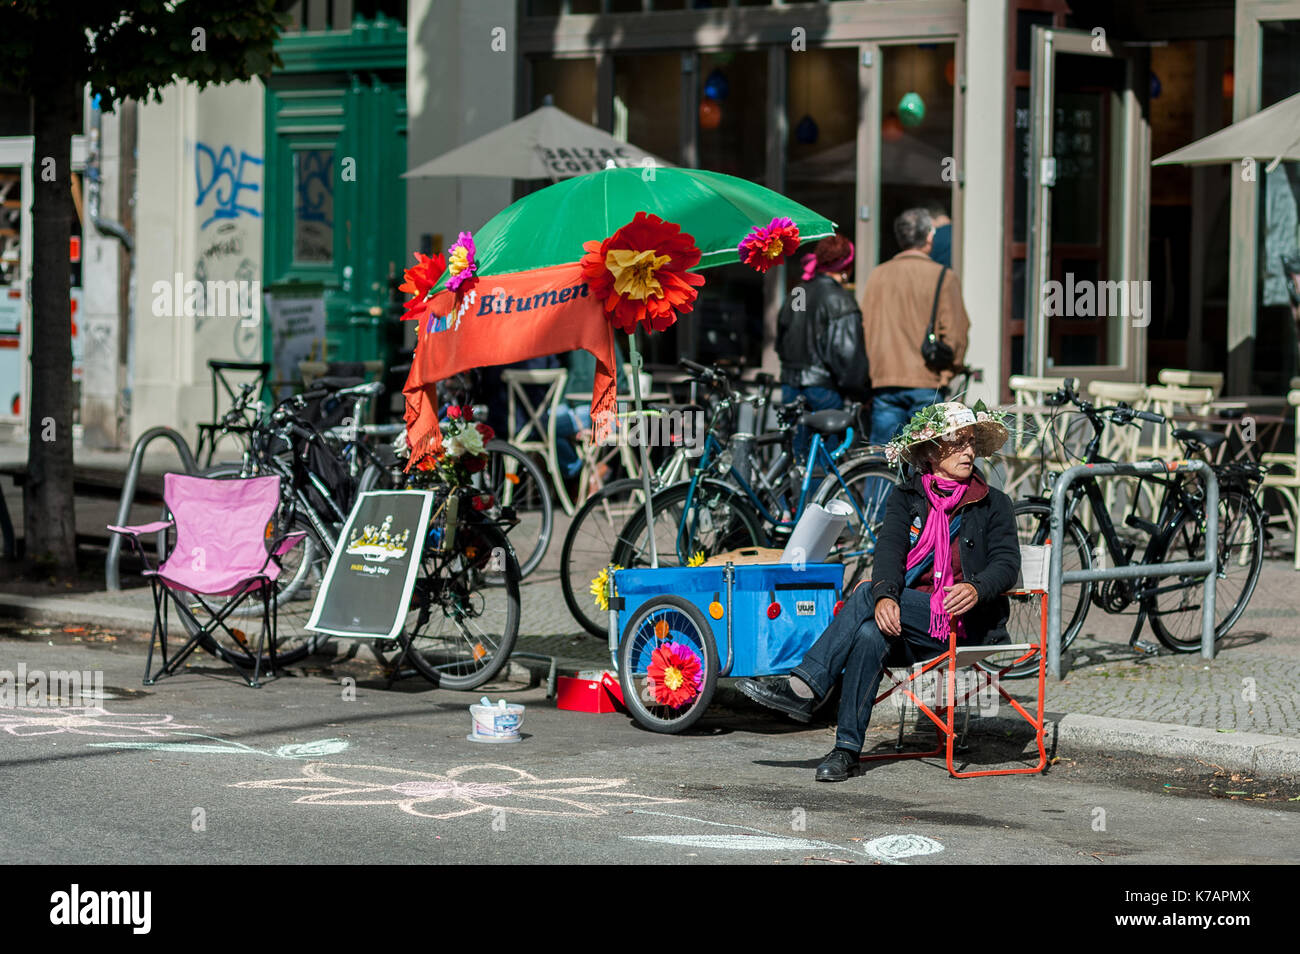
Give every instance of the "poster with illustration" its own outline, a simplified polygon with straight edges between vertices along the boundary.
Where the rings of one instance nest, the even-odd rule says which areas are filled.
[[[372,491],[361,495],[342,530],[306,628],[313,631],[352,638],[395,638],[404,625],[419,567],[433,496],[429,491]]]

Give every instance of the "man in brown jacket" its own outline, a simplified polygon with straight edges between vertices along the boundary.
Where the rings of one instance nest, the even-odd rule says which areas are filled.
[[[904,250],[872,270],[866,282],[861,303],[865,344],[873,384],[872,443],[886,444],[920,408],[948,399],[947,386],[955,374],[951,368],[935,372],[926,366],[921,350],[937,295],[936,335],[953,349],[955,367],[964,363],[970,322],[962,301],[957,274],[929,258],[935,233],[930,213],[921,207],[904,211],[895,222],[895,236]]]

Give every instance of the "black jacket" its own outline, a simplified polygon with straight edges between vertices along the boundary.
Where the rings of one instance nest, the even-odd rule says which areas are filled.
[[[781,383],[797,387],[827,387],[851,398],[864,398],[869,389],[869,372],[864,345],[861,313],[851,294],[826,273],[819,273],[810,280],[801,284],[788,295],[778,317],[776,348],[782,364]],[[801,297],[803,308],[794,307]]]
[[[975,502],[959,504],[953,516],[963,515],[957,537],[960,541],[962,581],[975,586],[979,602],[963,616],[968,639],[975,643],[1007,642],[1006,627],[1010,606],[1005,593],[1016,585],[1020,568],[1019,540],[1010,498],[999,490],[988,486],[987,494]],[[884,520],[876,545],[872,574],[872,605],[885,597],[898,599],[904,587],[905,563],[910,548],[909,529],[919,519],[922,528],[930,508],[922,486],[920,474],[914,474],[911,479],[899,485],[888,497]]]

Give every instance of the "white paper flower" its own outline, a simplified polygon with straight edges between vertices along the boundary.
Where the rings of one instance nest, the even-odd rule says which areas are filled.
[[[485,451],[482,436],[472,424],[463,429],[457,438],[462,448],[462,453],[467,453],[472,456],[481,456]]]

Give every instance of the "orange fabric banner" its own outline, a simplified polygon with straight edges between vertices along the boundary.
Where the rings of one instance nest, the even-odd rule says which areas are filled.
[[[596,432],[612,427],[616,405],[615,334],[598,299],[592,298],[578,262],[529,271],[475,279],[455,293],[446,290],[435,295],[413,318],[418,322],[417,345],[405,387],[407,437],[412,450],[408,467],[442,448],[435,383],[460,372],[580,349],[590,352],[596,360],[591,412]],[[606,435],[595,433],[596,441]]]

